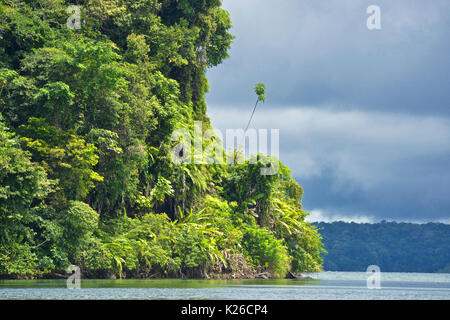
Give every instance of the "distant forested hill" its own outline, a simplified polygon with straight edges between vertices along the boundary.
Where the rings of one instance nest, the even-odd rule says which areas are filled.
[[[324,257],[324,271],[364,271],[370,264],[378,265],[382,271],[389,272],[450,272],[450,225],[438,223],[418,224],[406,223],[384,222],[373,224],[364,224],[336,222],[332,223],[315,223],[323,238],[324,248],[329,252]]]

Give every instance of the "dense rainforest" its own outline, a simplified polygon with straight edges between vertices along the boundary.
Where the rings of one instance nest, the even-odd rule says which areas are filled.
[[[271,277],[284,277],[288,272],[321,271],[323,247],[317,229],[304,220],[307,213],[301,208],[302,189],[291,176],[289,169],[281,164],[275,175],[260,175],[260,169],[267,165],[263,155],[257,155],[257,163],[175,164],[169,155],[177,142],[170,137],[175,128],[193,131],[195,121],[201,121],[204,130],[211,129],[205,98],[208,87],[206,71],[226,60],[232,40],[230,15],[221,8],[221,0],[35,0],[29,1],[1,0],[0,5],[0,277],[19,278],[53,277],[65,274],[69,265],[79,265],[83,277],[135,277],[220,277],[239,278],[265,274]],[[204,141],[202,146],[206,147],[214,141]]]
[[[337,222],[315,224],[322,235],[325,249],[330,253],[324,257],[323,268],[328,271],[365,271],[369,265],[378,265],[382,272],[423,272],[427,273],[440,272],[450,273],[450,225],[439,223],[418,224],[408,223],[385,222],[373,224],[364,224]]]

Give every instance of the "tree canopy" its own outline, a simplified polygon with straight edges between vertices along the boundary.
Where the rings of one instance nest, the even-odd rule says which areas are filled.
[[[147,277],[151,276],[202,277],[224,274],[234,277],[242,277],[264,271],[281,278],[290,270],[297,272],[320,270],[322,246],[318,231],[303,219],[306,215],[301,206],[302,189],[291,177],[289,169],[281,165],[278,173],[271,176],[261,176],[258,171],[266,163],[262,154],[255,165],[247,163],[237,165],[173,164],[169,153],[175,145],[170,136],[174,129],[185,129],[193,133],[194,121],[201,121],[205,131],[212,128],[206,113],[205,93],[209,90],[205,70],[220,64],[227,56],[233,37],[230,33],[231,19],[218,0],[86,0],[80,1],[46,0],[17,1],[3,0],[0,4],[0,179],[0,277],[40,277],[64,272],[70,264],[78,265],[86,277]],[[260,84],[255,89],[259,101],[265,101],[265,87]]]
[[[423,272],[427,273],[438,272],[450,272],[450,225],[435,223],[422,224],[387,222],[372,224],[364,224],[337,222],[315,224],[323,236],[324,246],[329,253],[324,259],[324,269],[328,271],[365,271],[369,265],[378,265],[383,272]]]

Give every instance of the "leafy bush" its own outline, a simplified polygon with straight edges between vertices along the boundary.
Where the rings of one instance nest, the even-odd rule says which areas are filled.
[[[251,227],[247,228],[243,238],[243,244],[248,256],[252,259],[253,263],[261,267],[270,269],[276,277],[284,277],[290,268],[290,258],[286,247],[283,243],[283,240],[279,240],[267,231],[259,228]]]
[[[320,266],[310,253],[307,252],[301,245],[295,244],[289,251],[292,256],[292,268],[294,272],[317,272],[322,271]]]
[[[88,204],[78,201],[71,201],[68,209],[63,219],[63,224],[65,228],[64,232],[67,243],[73,247],[78,247],[82,240],[88,239],[91,234],[98,228],[99,216],[97,212],[91,208]]]
[[[37,259],[36,255],[32,252],[30,246],[22,244],[15,242],[0,245],[0,274],[13,275],[28,275],[32,276],[36,273],[37,265]]]
[[[244,223],[241,221],[233,221],[233,217],[235,216],[234,211],[237,207],[237,203],[229,203],[225,200],[219,197],[214,197],[210,195],[207,195],[202,203],[206,213],[209,214],[209,222],[218,229],[222,234],[217,237],[217,245],[221,250],[225,249],[232,251],[239,252],[239,247],[243,236],[243,232],[239,227]]]

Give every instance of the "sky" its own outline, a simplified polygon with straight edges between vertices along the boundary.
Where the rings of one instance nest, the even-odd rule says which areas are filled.
[[[450,1],[384,0],[359,1],[347,0],[334,1],[330,0],[223,0],[223,7],[229,11],[233,25],[231,32],[236,37],[229,52],[231,57],[207,72],[210,88],[207,95],[208,113],[214,126],[222,131],[245,127],[256,99],[253,88],[258,81],[267,85],[266,102],[258,106],[251,125],[255,129],[280,129],[280,158],[292,171],[292,175],[304,189],[303,206],[310,214],[309,221],[333,221],[376,222],[380,221],[437,222],[450,223]],[[366,21],[372,15],[365,12],[371,4],[380,7],[381,30],[368,30]]]

